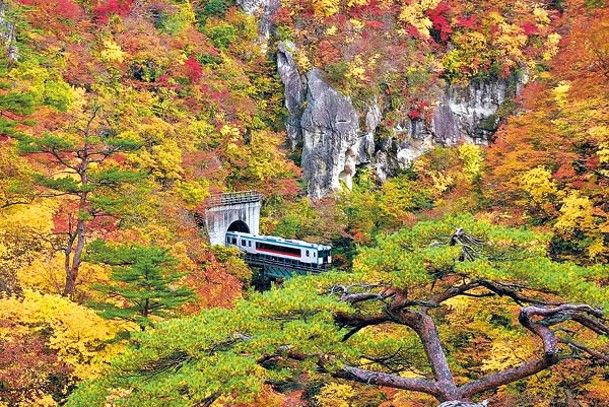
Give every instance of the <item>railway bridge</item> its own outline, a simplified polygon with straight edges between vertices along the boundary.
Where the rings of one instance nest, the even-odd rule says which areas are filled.
[[[210,198],[205,215],[205,224],[211,245],[226,245],[228,232],[241,232],[255,236],[259,235],[260,212],[263,196],[255,191],[216,194]],[[254,253],[249,253],[244,252],[244,260],[248,265],[261,271],[261,281],[267,281],[286,278],[296,275],[322,272],[328,270],[328,264],[319,264],[291,258],[280,253],[273,255]],[[304,242],[299,242],[308,246],[304,249],[308,257],[311,244]],[[262,237],[273,242],[278,242],[276,237]],[[231,243],[236,244],[236,239]]]

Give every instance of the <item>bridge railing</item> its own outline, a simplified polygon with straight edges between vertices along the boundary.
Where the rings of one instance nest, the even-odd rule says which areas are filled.
[[[296,271],[310,272],[313,273],[320,273],[328,271],[329,267],[327,264],[321,265],[316,265],[298,262],[299,261],[270,256],[246,253],[245,258],[245,262],[251,265],[260,266],[274,266]]]
[[[242,204],[245,203],[250,203],[262,201],[263,195],[255,191],[241,191],[243,192],[220,193],[212,194],[208,201],[208,207]]]

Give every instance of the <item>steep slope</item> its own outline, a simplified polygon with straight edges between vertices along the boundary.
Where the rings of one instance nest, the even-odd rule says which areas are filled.
[[[274,14],[276,38],[291,40],[279,44],[278,65],[285,87],[286,105],[289,111],[288,132],[293,147],[301,148],[304,176],[310,198],[320,198],[339,188],[342,180],[349,188],[357,165],[372,165],[381,180],[410,165],[415,158],[434,145],[454,145],[462,141],[487,144],[499,123],[511,111],[513,98],[528,79],[538,77],[556,51],[560,36],[553,32],[552,21],[559,18],[560,12],[542,2],[501,5],[490,2],[407,2],[403,4],[390,2],[287,1]],[[278,5],[259,2],[252,8],[270,14]],[[336,102],[322,104],[323,116],[315,113],[319,109],[316,93]],[[309,77],[313,77],[312,92],[307,92]],[[356,111],[360,125],[352,120],[353,115],[350,111]]]

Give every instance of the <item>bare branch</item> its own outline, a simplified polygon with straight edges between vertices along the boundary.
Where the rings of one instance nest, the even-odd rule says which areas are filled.
[[[33,198],[29,200],[19,201],[10,201],[0,204],[0,209],[4,209],[17,205],[27,205],[32,203],[34,199],[35,198]]]
[[[450,246],[459,245],[462,247],[460,260],[465,261],[471,261],[480,256],[480,249],[484,244],[484,242],[465,233],[464,228],[458,228],[451,237],[449,243]]]
[[[348,302],[352,304],[369,300],[378,300],[382,301],[393,296],[393,294],[386,285],[375,285],[353,284],[348,286],[339,285],[332,286],[329,291],[330,295],[336,294],[340,294],[339,300],[343,302]],[[352,292],[352,288],[357,288],[369,290],[376,288],[383,288],[382,292]]]
[[[463,284],[456,286],[451,287],[445,291],[434,296],[432,298],[431,302],[439,304],[449,299],[459,295],[462,295],[468,291],[481,286],[481,281],[471,281],[473,282]]]
[[[208,349],[208,354],[211,355],[220,350],[225,349],[233,345],[238,342],[250,340],[252,339],[252,336],[245,334],[237,332],[230,335],[224,340],[218,342],[211,346],[209,350]]]
[[[290,346],[285,345],[280,347],[275,353],[270,354],[266,354],[257,359],[256,363],[263,365],[270,361],[281,359],[290,359],[298,361],[304,361],[309,355],[294,352],[290,350]]]
[[[378,356],[376,357],[364,355],[361,358],[370,362],[366,364],[376,364],[381,366],[390,372],[394,374],[399,373],[407,369],[400,356],[403,349],[401,346],[396,351],[388,355],[384,356]],[[364,366],[365,364],[360,365]]]
[[[425,379],[413,378],[406,378],[386,373],[372,371],[355,367],[345,366],[339,372],[335,373],[335,376],[367,384],[371,384],[390,387],[404,390],[408,390],[422,392],[433,396],[440,399],[444,399],[443,394],[437,383]]]
[[[600,335],[609,336],[609,327],[601,322],[587,315],[581,314],[572,315],[571,319],[577,322],[587,328]]]
[[[486,280],[481,280],[480,285],[495,293],[500,296],[506,296],[512,298],[518,305],[522,305],[526,303],[530,304],[547,305],[559,305],[558,303],[554,303],[540,300],[528,297],[521,294],[518,289],[523,287],[521,287],[514,285],[503,284]]]
[[[527,362],[517,367],[504,370],[503,371],[488,375],[461,386],[458,389],[462,399],[467,399],[478,393],[493,389],[498,387],[538,373],[556,363],[559,360],[549,359],[546,357]]]
[[[347,340],[356,333],[367,326],[378,325],[392,321],[392,319],[387,315],[383,313],[374,315],[350,314],[342,312],[338,312],[334,318],[337,325],[342,328],[353,328],[345,334],[341,340],[343,342]]]
[[[59,161],[59,163],[66,167],[71,169],[79,173],[79,167],[71,164],[64,160],[54,147],[51,147],[50,150],[47,150],[48,153],[52,154],[55,159]]]
[[[85,137],[88,137],[90,133],[91,126],[101,108],[101,105],[97,105],[93,107],[93,110],[91,115],[87,122],[84,132]]]
[[[603,361],[605,363],[609,363],[609,356],[578,343],[569,339],[562,338],[558,338],[558,342],[565,344],[571,347],[582,351],[588,354],[597,360]]]

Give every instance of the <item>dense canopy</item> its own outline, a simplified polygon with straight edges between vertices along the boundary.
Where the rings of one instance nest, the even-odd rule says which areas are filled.
[[[435,407],[442,401],[488,402],[491,407],[609,406],[609,276],[609,4],[603,0],[502,1],[488,0],[296,0],[270,1],[195,0],[0,0],[0,407],[52,406],[196,406]],[[234,247],[210,246],[205,225],[206,210],[219,192],[254,191],[263,195],[260,233],[333,246],[333,263],[329,272],[273,281]],[[329,183],[324,170],[345,183],[322,186],[327,196],[311,200],[310,177]],[[301,117],[312,104],[326,108],[303,129]],[[315,101],[306,82],[311,71],[317,75],[321,96]],[[287,82],[280,58],[293,58]],[[329,109],[348,106],[348,120]]]

